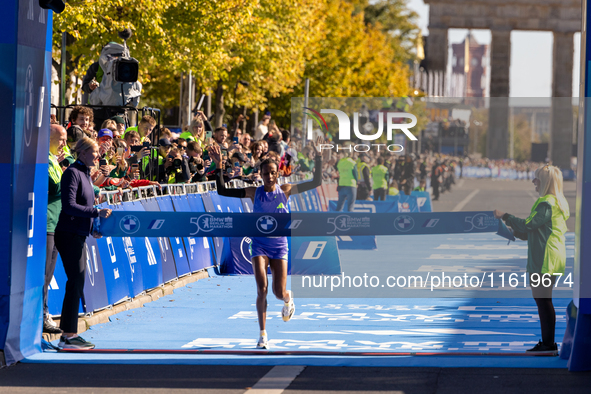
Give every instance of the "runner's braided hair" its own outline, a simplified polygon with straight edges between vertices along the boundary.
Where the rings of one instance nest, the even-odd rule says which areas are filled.
[[[271,158],[266,158],[268,159],[263,160],[260,165],[261,173],[265,165],[273,164],[276,165],[277,171],[279,168],[279,164],[275,159]]]

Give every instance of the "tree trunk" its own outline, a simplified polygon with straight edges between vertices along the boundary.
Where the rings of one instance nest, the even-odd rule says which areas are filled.
[[[223,123],[223,119],[225,114],[224,101],[224,91],[222,81],[220,80],[216,89],[215,106],[215,111],[214,128],[221,127]]]

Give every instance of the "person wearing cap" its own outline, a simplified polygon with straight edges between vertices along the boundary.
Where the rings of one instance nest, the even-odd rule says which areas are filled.
[[[124,118],[118,115],[112,117],[111,120],[115,121],[117,129],[118,134],[121,139],[125,133],[125,123]]]

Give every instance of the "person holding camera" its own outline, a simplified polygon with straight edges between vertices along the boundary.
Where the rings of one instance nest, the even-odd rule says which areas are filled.
[[[78,336],[78,312],[80,301],[83,297],[83,291],[86,272],[86,263],[85,242],[91,231],[93,218],[101,217],[107,218],[112,214],[110,209],[98,209],[93,206],[95,197],[94,189],[90,176],[90,169],[96,165],[99,157],[99,148],[95,140],[83,136],[76,144],[74,150],[77,155],[77,161],[65,170],[61,179],[61,199],[62,207],[55,230],[55,245],[61,257],[67,277],[66,287],[61,316],[60,327],[63,332],[58,347],[73,349],[93,349],[95,345]],[[101,234],[92,234],[98,238]]]
[[[157,152],[158,155],[157,168],[151,167],[155,164],[153,160],[150,164],[150,173],[155,175],[156,181],[160,183],[184,183],[189,181],[190,179],[188,160],[182,156],[178,148],[173,148],[170,140],[166,138],[159,139],[159,144]]]
[[[207,182],[206,170],[211,164],[211,160],[202,157],[202,149],[197,141],[191,141],[187,143],[187,148],[186,150],[188,158],[189,171],[191,175],[191,182]]]

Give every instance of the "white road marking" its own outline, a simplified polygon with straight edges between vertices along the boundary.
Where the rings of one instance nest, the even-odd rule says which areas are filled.
[[[252,394],[281,394],[291,383],[305,368],[305,366],[293,366],[276,366],[273,368],[264,376],[250,389],[246,390],[245,393]]]
[[[466,198],[456,205],[457,206],[452,209],[453,212],[461,211],[464,207],[475,195],[479,193],[480,189],[475,189],[477,190],[472,191]]]

